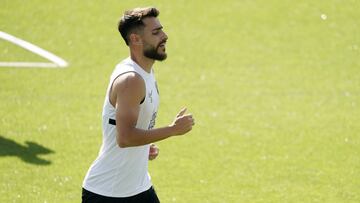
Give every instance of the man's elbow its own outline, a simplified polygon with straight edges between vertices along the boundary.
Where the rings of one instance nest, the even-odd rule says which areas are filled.
[[[117,138],[117,143],[120,148],[124,148],[131,147],[131,145],[129,140],[128,137],[130,136],[125,133],[123,131],[122,133],[118,133]]]
[[[119,140],[118,145],[120,148],[126,148],[131,146],[126,143],[121,141],[120,142]]]

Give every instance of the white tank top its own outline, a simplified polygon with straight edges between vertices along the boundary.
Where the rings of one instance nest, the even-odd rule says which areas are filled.
[[[89,169],[83,183],[83,188],[94,193],[111,197],[129,197],[140,193],[149,189],[152,185],[150,176],[148,173],[148,163],[149,149],[150,145],[145,145],[136,147],[120,148],[117,143],[116,138],[117,131],[115,125],[109,123],[109,119],[114,121],[116,117],[116,110],[109,101],[109,92],[114,80],[120,75],[129,72],[135,72],[143,78],[146,86],[146,93],[145,100],[140,104],[140,110],[137,122],[136,128],[147,130],[154,128],[159,102],[159,96],[155,78],[152,69],[150,74],[145,71],[130,58],[127,58],[117,65],[111,76],[107,91],[103,108],[102,118],[103,136],[102,145],[98,156]]]

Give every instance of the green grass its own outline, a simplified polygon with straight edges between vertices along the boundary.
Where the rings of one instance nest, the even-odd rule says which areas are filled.
[[[194,114],[197,125],[190,134],[160,142],[160,156],[149,165],[154,185],[162,202],[325,202],[360,202],[360,43],[359,2],[354,0],[306,1],[296,2],[288,0],[252,1],[149,1],[39,1],[2,0],[0,12],[0,29],[37,45],[60,56],[69,62],[70,66],[65,69],[0,68],[0,202],[80,202],[82,180],[88,168],[97,155],[101,142],[101,109],[109,76],[116,63],[128,55],[128,51],[116,30],[116,22],[124,10],[132,7],[154,5],[161,9],[160,19],[169,37],[167,50],[169,57],[165,62],[157,63],[155,68],[161,96],[161,102],[157,126],[167,125],[182,106],[186,106]],[[47,61],[4,41],[0,40],[0,61]],[[323,14],[327,16],[326,21],[321,18]]]

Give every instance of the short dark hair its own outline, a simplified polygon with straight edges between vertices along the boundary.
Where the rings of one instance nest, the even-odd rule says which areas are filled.
[[[125,11],[118,24],[118,30],[120,33],[126,44],[127,45],[129,45],[129,38],[130,34],[136,32],[139,28],[143,28],[144,24],[142,20],[147,17],[157,17],[159,14],[159,10],[154,7],[149,7],[145,8],[137,8],[130,10]]]

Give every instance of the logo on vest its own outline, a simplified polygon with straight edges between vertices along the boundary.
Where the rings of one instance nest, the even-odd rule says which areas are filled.
[[[153,103],[152,93],[152,89],[150,93],[148,93],[149,100],[150,98],[150,103]]]
[[[152,129],[155,125],[155,121],[157,116],[157,112],[154,112],[150,121],[148,128],[148,130]]]

